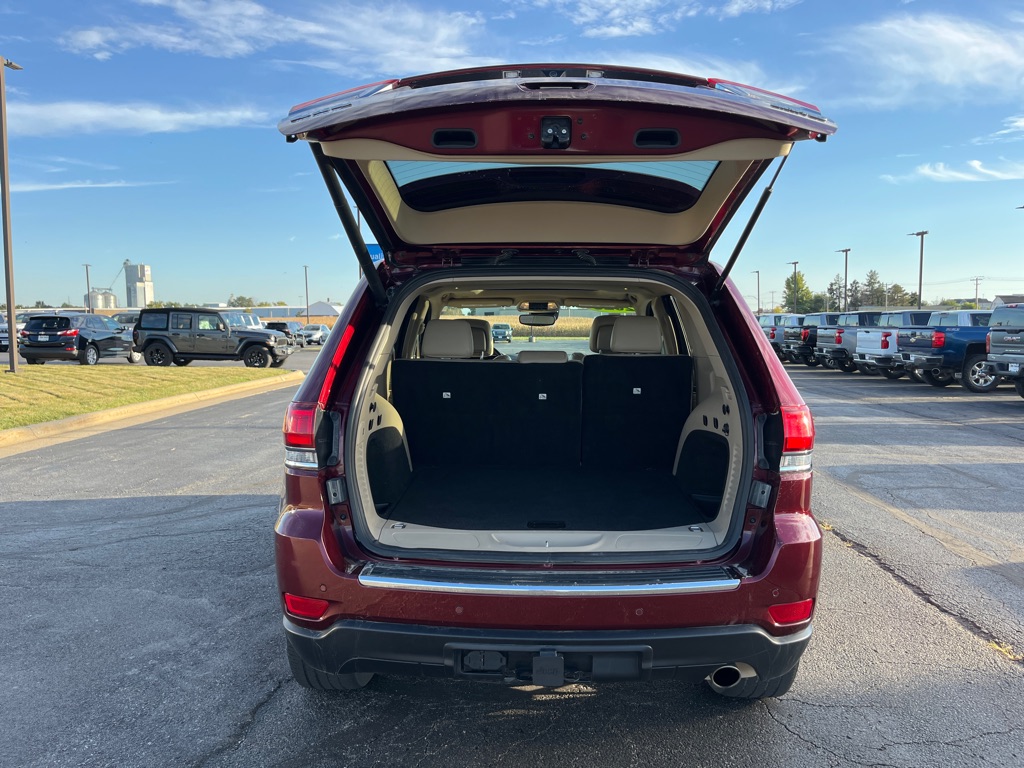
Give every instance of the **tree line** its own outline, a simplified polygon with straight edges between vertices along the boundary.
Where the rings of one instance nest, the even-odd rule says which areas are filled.
[[[797,272],[786,279],[781,305],[794,312],[803,313],[848,309],[854,311],[864,306],[895,307],[917,306],[918,292],[910,292],[897,283],[886,284],[882,282],[876,270],[870,270],[863,282],[853,279],[847,286],[847,304],[843,300],[843,276],[837,273],[823,292],[814,292],[807,284],[802,272]]]

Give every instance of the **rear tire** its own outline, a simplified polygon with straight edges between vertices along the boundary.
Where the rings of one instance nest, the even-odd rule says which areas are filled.
[[[184,367],[189,365],[194,360],[178,357],[173,361],[176,366]]]
[[[851,361],[847,360],[841,360],[836,363],[838,369],[845,373],[854,373],[857,369],[855,365]]]
[[[765,679],[759,677],[743,679],[736,685],[731,688],[723,690],[712,688],[715,692],[724,697],[751,700],[756,700],[781,696],[788,692],[794,683],[799,671],[799,662],[790,671],[778,677]]]
[[[917,383],[926,383],[920,370],[916,369],[908,370],[908,377],[913,381]]]
[[[94,344],[89,344],[79,353],[79,361],[81,365],[93,366],[97,364],[100,356],[98,348]]]
[[[265,368],[269,366],[271,361],[270,355],[265,348],[258,346],[251,346],[244,354],[243,361],[246,367],[261,368]]]
[[[140,362],[143,358],[142,353],[132,351],[128,353],[127,357],[127,361],[131,364],[135,364]]]
[[[883,369],[878,369],[880,374],[887,379],[892,380],[898,379],[904,376],[906,372],[901,369]]]
[[[169,347],[162,342],[153,342],[150,346],[146,347],[143,354],[147,365],[164,367],[172,365],[172,355]]]
[[[27,364],[32,365],[43,365],[46,361],[42,359],[32,358],[26,358]]]
[[[937,373],[931,370],[922,370],[921,375],[926,384],[936,387],[946,387],[953,383],[954,379],[953,375],[949,372],[943,371]]]
[[[982,354],[975,354],[967,357],[965,361],[960,382],[963,387],[969,391],[977,393],[987,393],[996,389],[999,384],[999,377],[990,373],[985,364],[986,356]]]
[[[819,365],[819,361],[815,356],[811,355],[806,355],[803,360],[804,364],[809,367],[815,367]]]
[[[321,691],[358,690],[366,686],[374,677],[374,673],[335,674],[323,672],[307,665],[288,642],[287,647],[287,657],[292,674],[297,683],[304,687]]]

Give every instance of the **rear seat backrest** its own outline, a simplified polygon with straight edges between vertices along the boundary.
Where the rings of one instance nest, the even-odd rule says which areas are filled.
[[[690,410],[694,364],[689,356],[659,354],[663,346],[659,322],[654,317],[619,317],[613,325],[610,354],[588,355],[584,361],[583,386],[582,462],[584,467],[595,468],[649,469],[671,471],[684,424]]]

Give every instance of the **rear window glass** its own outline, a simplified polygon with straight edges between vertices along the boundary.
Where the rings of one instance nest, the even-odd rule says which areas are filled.
[[[165,313],[149,313],[140,316],[139,324],[142,329],[159,330],[166,330],[168,327],[168,315]]]
[[[406,203],[418,211],[430,211],[500,202],[545,201],[591,202],[635,207],[667,213],[677,213],[688,209],[695,204],[718,165],[718,161],[649,161],[617,163],[559,164],[521,164],[432,161],[388,161],[387,166]]]
[[[26,330],[31,331],[45,331],[49,330],[54,331],[67,329],[71,327],[71,319],[68,317],[54,317],[30,317],[26,323]]]
[[[1003,327],[1010,326],[1019,327],[1024,326],[1024,306],[1019,307],[1001,307],[996,309],[991,316],[990,323],[991,327]]]

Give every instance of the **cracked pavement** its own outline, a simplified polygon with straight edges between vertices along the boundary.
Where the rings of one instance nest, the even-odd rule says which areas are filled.
[[[1024,666],[987,645],[991,639],[1021,649],[1021,586],[1015,582],[1024,546],[1020,499],[1024,402],[998,391],[992,399],[898,381],[792,369],[817,418],[815,504],[820,518],[835,530],[825,535],[825,566],[814,636],[792,691],[780,699],[749,703],[718,698],[704,687],[665,682],[548,689],[381,677],[363,691],[338,695],[310,692],[296,685],[288,672],[275,590],[271,535],[281,477],[280,422],[289,392],[268,393],[5,458],[0,493],[0,595],[6,608],[0,686],[0,763],[23,766],[278,766],[391,765],[726,766],[977,766],[1024,765]]]

